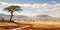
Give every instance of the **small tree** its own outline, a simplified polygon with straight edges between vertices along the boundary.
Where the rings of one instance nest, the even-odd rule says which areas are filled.
[[[18,13],[18,11],[22,11],[21,7],[20,6],[16,6],[12,5],[13,6],[9,6],[3,9],[5,11],[7,11],[11,13],[11,16],[9,20],[12,21],[12,17],[14,16],[13,13],[17,11]]]

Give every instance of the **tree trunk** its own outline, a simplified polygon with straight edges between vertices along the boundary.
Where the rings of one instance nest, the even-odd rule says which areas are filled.
[[[13,13],[13,11],[11,11],[11,14],[10,21],[12,21]]]

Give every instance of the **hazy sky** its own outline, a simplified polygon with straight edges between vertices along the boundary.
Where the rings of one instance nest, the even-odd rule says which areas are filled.
[[[8,14],[9,16],[9,13],[1,10],[3,10],[3,8],[4,8],[11,5],[15,5],[22,6],[20,7],[24,10],[21,12],[17,13],[17,12],[13,14],[18,15],[16,14],[20,15],[31,16],[32,16],[44,14],[56,17],[60,17],[60,0],[0,0],[0,10],[1,8],[0,13],[4,14]]]

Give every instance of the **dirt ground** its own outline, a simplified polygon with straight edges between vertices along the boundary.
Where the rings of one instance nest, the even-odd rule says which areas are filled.
[[[21,27],[15,27],[17,28],[12,27],[14,28],[10,27],[0,27],[0,30],[56,30],[60,30],[60,28],[37,28],[33,27],[23,28],[21,29]]]

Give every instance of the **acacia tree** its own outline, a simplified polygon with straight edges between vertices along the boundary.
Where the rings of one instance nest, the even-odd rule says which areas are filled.
[[[12,17],[14,16],[13,13],[15,12],[22,11],[21,7],[20,6],[16,6],[12,5],[13,6],[9,6],[3,9],[5,11],[6,11],[10,12],[11,16],[9,20],[12,21]]]

